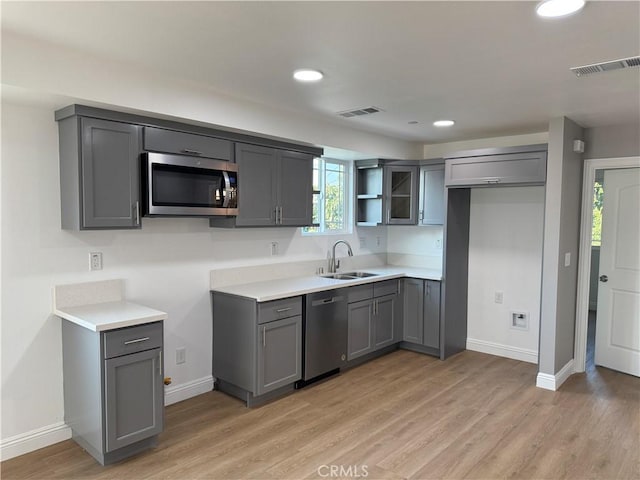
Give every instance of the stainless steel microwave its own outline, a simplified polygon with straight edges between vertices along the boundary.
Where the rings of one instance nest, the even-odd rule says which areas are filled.
[[[238,184],[238,171],[237,164],[224,161],[189,156],[155,153],[143,153],[142,160],[143,211],[144,216],[190,216],[203,217],[223,215],[228,216],[237,215]]]

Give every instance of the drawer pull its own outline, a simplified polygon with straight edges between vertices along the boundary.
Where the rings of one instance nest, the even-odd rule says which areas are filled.
[[[281,313],[286,312],[292,309],[292,307],[290,307],[286,308],[276,309],[276,313]]]
[[[150,339],[150,337],[145,337],[136,339],[133,340],[125,341],[124,344],[127,345],[138,343],[146,341]]]
[[[202,152],[196,150],[188,149],[182,149],[182,153],[194,155],[202,155]]]

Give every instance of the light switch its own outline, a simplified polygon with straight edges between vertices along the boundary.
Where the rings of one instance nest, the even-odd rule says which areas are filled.
[[[565,267],[569,267],[571,263],[571,253],[569,252],[567,253],[565,253],[564,260],[564,265]]]

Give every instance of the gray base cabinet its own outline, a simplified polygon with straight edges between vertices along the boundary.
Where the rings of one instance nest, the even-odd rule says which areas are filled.
[[[103,332],[94,332],[63,319],[62,324],[65,421],[71,428],[73,439],[92,455],[102,465],[113,463],[157,444],[157,435],[163,431],[164,397],[162,352],[163,348],[163,323],[158,322]]]
[[[440,349],[440,282],[431,280],[413,279],[403,279],[404,295],[403,324],[403,341],[430,348],[436,350]]]
[[[288,387],[292,389],[295,382],[301,379],[302,361],[302,298],[298,297],[259,303],[251,299],[216,292],[212,292],[213,318],[213,376],[217,379],[219,389],[242,399],[250,406],[256,403],[256,398]]]
[[[60,121],[59,128],[60,169],[61,189],[61,223],[63,229],[79,230],[92,229],[125,229],[140,228],[140,183],[139,156],[142,150],[141,126],[99,119],[73,116]]]
[[[391,345],[400,341],[400,335],[401,325],[399,321],[401,314],[398,302],[398,280],[390,280],[361,286],[351,287],[348,291],[349,304],[348,309],[347,361],[352,360]]]

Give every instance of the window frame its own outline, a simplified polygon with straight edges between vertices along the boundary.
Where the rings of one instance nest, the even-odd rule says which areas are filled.
[[[318,223],[313,223],[312,228],[317,228],[317,231],[309,231],[307,226],[301,228],[302,235],[308,236],[329,235],[343,235],[353,233],[353,197],[352,193],[353,189],[353,162],[326,157],[315,157],[313,162],[318,161],[318,190],[313,189],[313,195],[318,195]],[[327,164],[341,165],[344,169],[344,174],[343,182],[344,188],[342,193],[344,209],[343,216],[343,224],[341,230],[327,230],[325,219],[325,206],[326,184],[325,186]],[[315,165],[313,170],[316,171]]]

